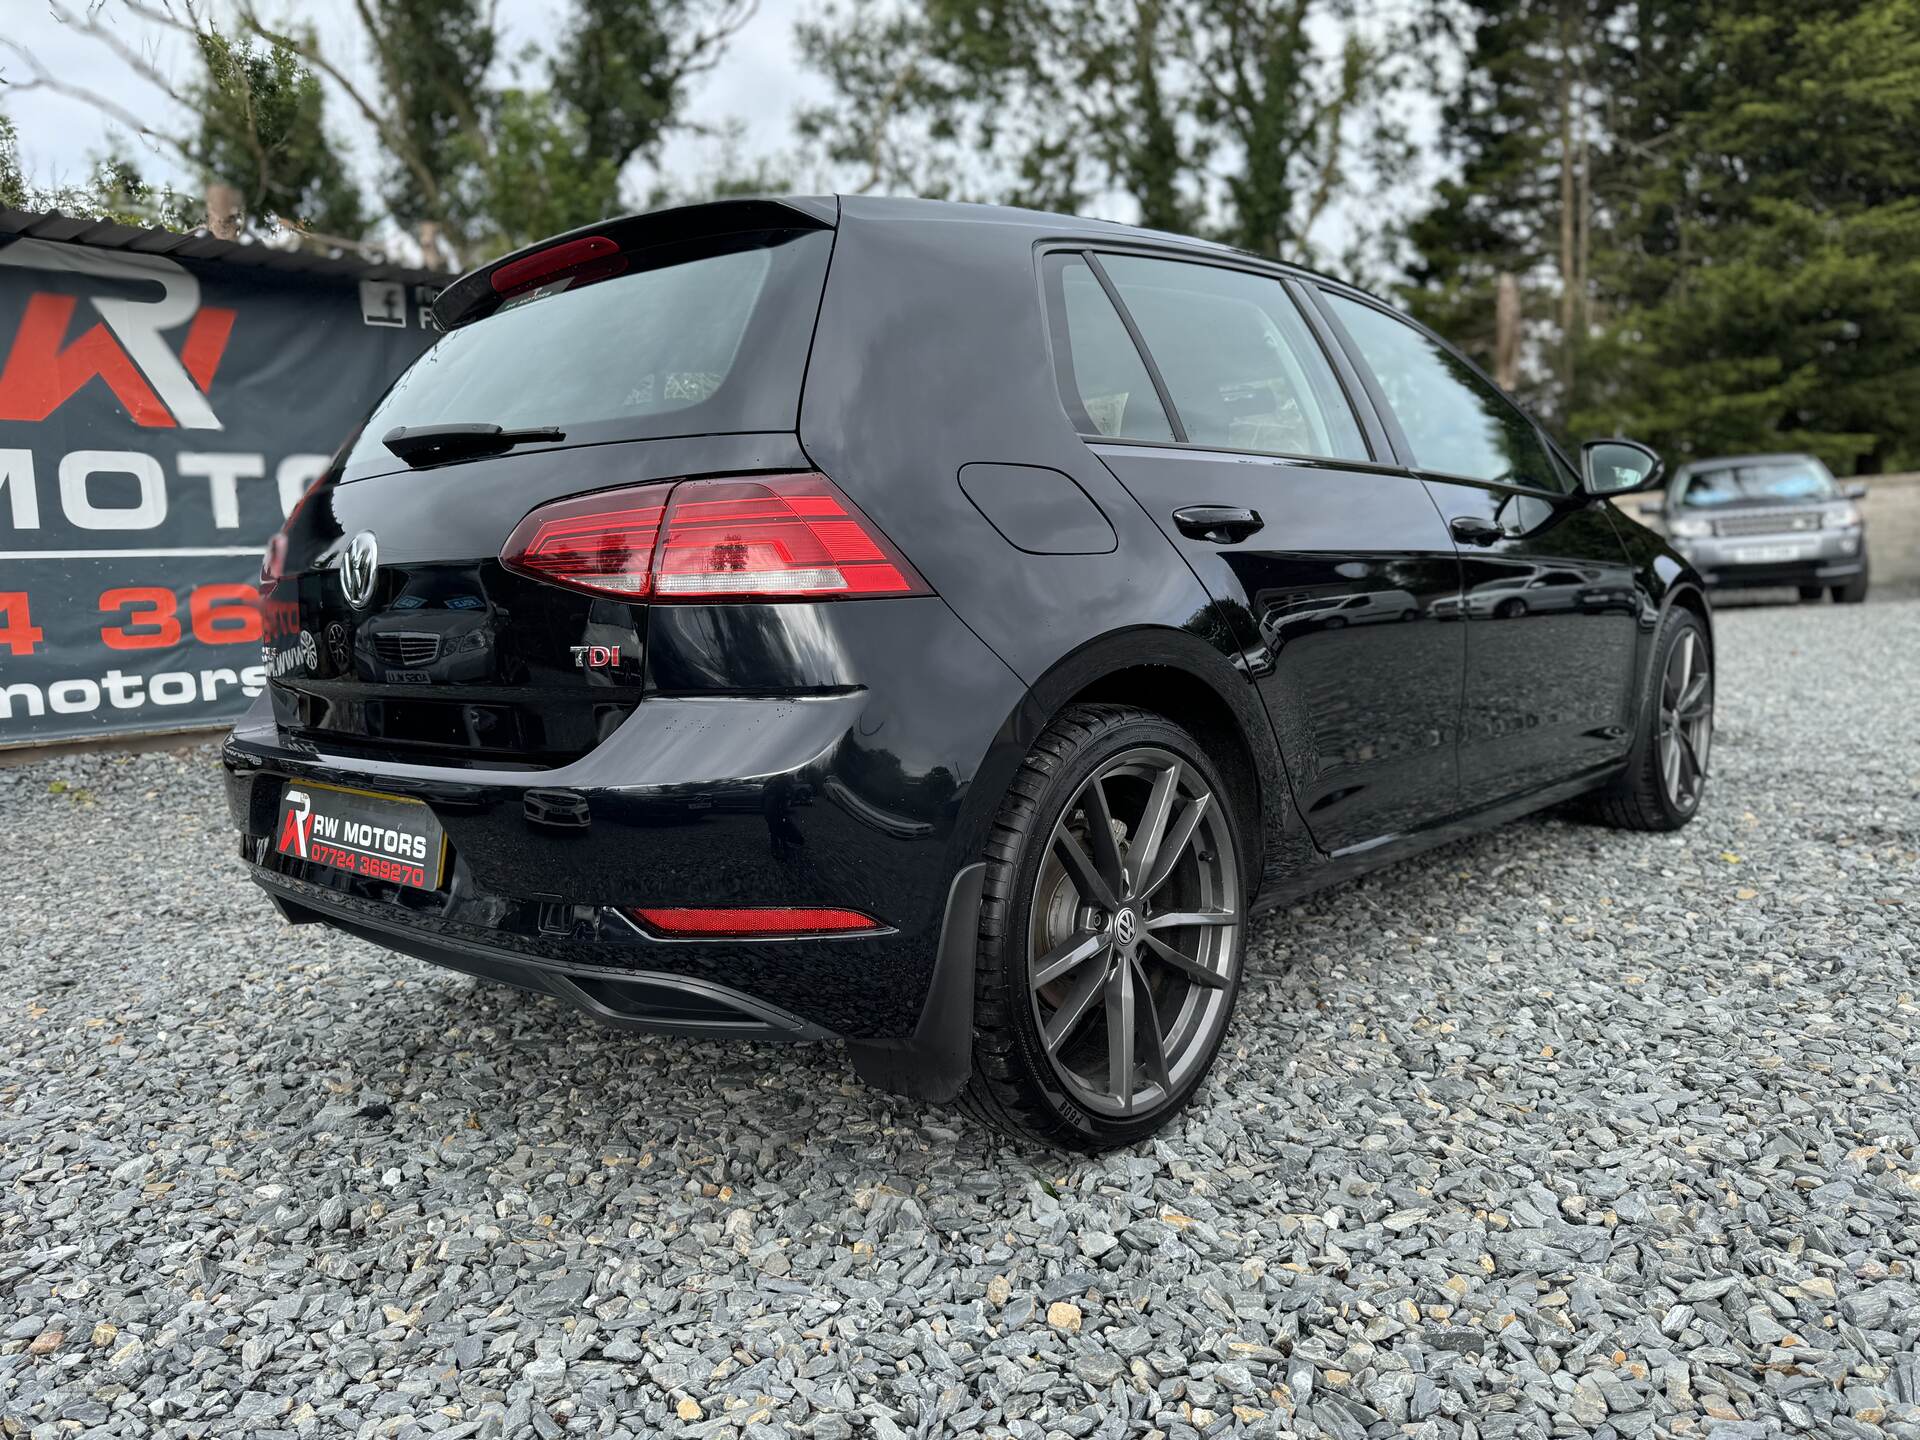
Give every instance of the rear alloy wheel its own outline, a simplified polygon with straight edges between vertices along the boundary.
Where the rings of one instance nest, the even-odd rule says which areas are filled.
[[[1117,706],[1076,706],[1048,728],[1016,779],[990,845],[976,1001],[975,1076],[966,1098],[970,1108],[1003,1129],[1045,1141],[1096,1149],[1124,1143],[1154,1130],[1190,1098],[1218,1051],[1237,994],[1245,916],[1244,880],[1235,814],[1193,739],[1161,717]]]
[[[1694,613],[1677,607],[1668,613],[1658,634],[1657,667],[1642,703],[1641,719],[1627,765],[1617,778],[1593,798],[1593,810],[1601,821],[1625,829],[1669,831],[1683,827],[1699,809],[1707,779],[1713,728],[1714,695],[1711,648],[1704,625]]]

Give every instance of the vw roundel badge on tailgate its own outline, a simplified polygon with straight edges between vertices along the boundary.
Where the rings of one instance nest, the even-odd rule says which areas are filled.
[[[446,846],[445,832],[428,806],[421,801],[297,780],[283,794],[276,831],[275,852],[365,877],[422,889],[437,889],[443,876]]]

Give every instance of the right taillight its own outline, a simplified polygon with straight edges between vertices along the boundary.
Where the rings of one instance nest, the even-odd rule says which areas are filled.
[[[592,593],[667,601],[826,599],[931,594],[930,588],[859,509],[821,474],[807,473],[693,480],[608,491],[545,505],[525,518],[509,538],[500,558],[508,568]]]

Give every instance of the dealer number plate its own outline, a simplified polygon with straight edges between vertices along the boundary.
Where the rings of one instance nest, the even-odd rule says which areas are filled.
[[[1732,550],[1731,558],[1735,564],[1755,564],[1788,562],[1800,559],[1807,553],[1807,546],[1795,543],[1783,543],[1738,547]]]
[[[276,852],[357,875],[421,889],[438,889],[444,872],[446,841],[444,830],[427,805],[416,800],[303,781],[291,782],[282,797],[275,846]]]

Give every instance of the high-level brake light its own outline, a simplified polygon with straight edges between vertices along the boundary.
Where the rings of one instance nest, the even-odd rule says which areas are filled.
[[[691,908],[632,908],[629,913],[660,935],[676,938],[754,938],[758,939],[880,932],[888,927],[859,911],[820,907],[761,907]]]
[[[562,501],[537,509],[517,526],[501,555],[510,569],[594,593],[669,601],[828,599],[931,594],[929,587],[853,503],[820,474],[806,473],[698,480],[633,487]]]
[[[546,247],[528,256],[501,265],[488,277],[495,293],[505,296],[536,287],[565,275],[574,275],[578,281],[607,278],[626,270],[626,260],[613,240],[604,236],[588,236]]]

